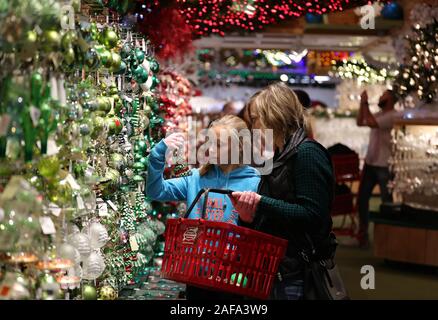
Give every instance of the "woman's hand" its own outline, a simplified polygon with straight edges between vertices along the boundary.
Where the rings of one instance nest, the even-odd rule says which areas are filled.
[[[256,210],[262,196],[254,192],[244,191],[246,192],[233,192],[230,198],[234,207],[237,211],[242,221],[249,223],[253,222]]]

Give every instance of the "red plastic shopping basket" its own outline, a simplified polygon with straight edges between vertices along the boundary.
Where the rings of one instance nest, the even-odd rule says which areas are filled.
[[[269,297],[278,267],[286,252],[288,241],[261,232],[227,223],[210,221],[202,219],[186,219],[201,196],[205,193],[205,197],[202,212],[205,218],[206,206],[209,192],[230,194],[230,190],[208,189],[202,189],[198,194],[188,210],[184,218],[174,219],[167,219],[164,254],[161,273],[163,277],[172,280],[207,289],[213,289],[260,299],[265,299]]]

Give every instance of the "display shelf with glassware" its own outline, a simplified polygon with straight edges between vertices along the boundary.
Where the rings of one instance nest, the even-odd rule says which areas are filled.
[[[423,119],[404,119],[397,122],[393,131],[393,151],[390,161],[390,168],[393,174],[393,179],[389,185],[393,193],[394,204],[390,205],[385,204],[381,206],[380,212],[373,217],[375,224],[374,236],[375,240],[375,255],[384,259],[406,262],[428,265],[438,266],[438,254],[435,249],[438,245],[438,118],[425,118]]]

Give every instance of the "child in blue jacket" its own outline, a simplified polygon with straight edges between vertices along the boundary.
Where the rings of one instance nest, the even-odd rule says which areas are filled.
[[[237,138],[237,131],[247,129],[246,123],[238,117],[229,115],[213,122],[208,130],[213,130],[218,139],[214,143],[216,148],[209,149],[208,159],[216,159],[218,164],[205,164],[199,169],[192,169],[189,176],[164,180],[163,175],[166,161],[165,156],[168,148],[175,150],[182,147],[185,138],[179,133],[172,134],[156,145],[151,152],[149,159],[147,186],[147,196],[155,200],[164,201],[187,201],[189,206],[194,200],[197,194],[202,188],[229,189],[235,191],[257,191],[260,180],[260,176],[257,170],[247,165],[233,164],[229,161],[225,164],[220,164],[220,158],[227,155],[230,160],[232,148],[228,137],[224,138],[220,133],[225,131]],[[211,192],[208,197],[205,219],[210,220],[238,224],[238,214],[227,195]],[[239,300],[243,297],[202,289],[188,285],[186,291],[186,299],[191,300]],[[202,197],[190,213],[189,217],[194,219],[201,218],[201,211],[206,197]],[[240,155],[239,162],[242,158],[243,142],[239,137],[238,151]],[[249,143],[245,147],[251,148]]]
[[[176,133],[169,136],[156,145],[151,152],[149,160],[147,183],[147,196],[154,200],[165,201],[187,201],[188,206],[192,203],[199,191],[203,188],[228,189],[235,191],[257,191],[260,176],[257,170],[247,165],[231,164],[231,145],[229,139],[219,133],[226,131],[229,135],[236,134],[240,130],[247,129],[245,122],[236,116],[228,115],[212,123],[209,130],[213,130],[218,139],[216,155],[211,150],[208,157],[217,159],[217,163],[220,163],[220,155],[228,154],[228,164],[207,164],[198,169],[192,169],[189,176],[165,180],[162,175],[165,168],[165,156],[168,148],[177,149],[181,147],[185,140],[181,133]],[[227,195],[214,193],[209,194],[206,210],[206,215],[205,219],[210,220],[238,224],[238,215]],[[189,217],[194,219],[201,218],[201,212],[204,198],[203,196],[190,213]],[[239,153],[242,153],[242,140],[239,144]]]

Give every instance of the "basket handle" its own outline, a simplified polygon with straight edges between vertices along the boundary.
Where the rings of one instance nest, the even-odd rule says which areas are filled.
[[[202,188],[198,193],[197,195],[191,204],[183,218],[187,218],[200,198],[205,192],[206,195],[205,200],[203,204],[202,211],[202,218],[204,219],[206,211],[207,202],[208,198],[208,195],[210,192],[223,194],[230,195],[233,191],[234,190],[229,190],[209,188],[205,189],[206,188]]]

